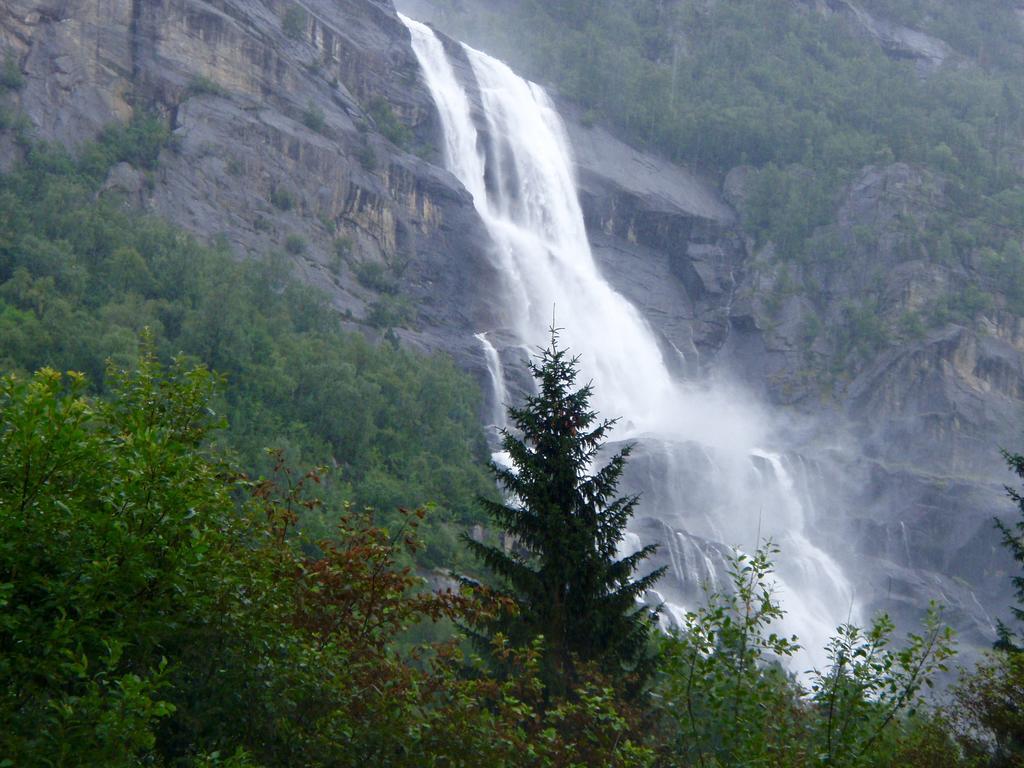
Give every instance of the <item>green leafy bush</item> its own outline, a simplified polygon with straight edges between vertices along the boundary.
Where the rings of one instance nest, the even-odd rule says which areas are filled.
[[[354,274],[361,285],[377,292],[392,294],[397,293],[398,285],[396,278],[387,265],[372,261],[359,261],[353,267]]]
[[[911,634],[903,648],[891,649],[893,626],[887,616],[878,617],[867,632],[853,625],[840,626],[826,649],[828,667],[810,671],[806,688],[787,674],[781,665],[799,649],[798,638],[778,635],[776,627],[785,614],[774,593],[772,556],[779,552],[769,543],[750,555],[736,553],[731,560],[730,585],[709,595],[706,605],[686,614],[679,629],[661,642],[661,677],[655,689],[661,736],[671,757],[665,765],[844,766],[915,765],[908,762],[892,762],[892,755],[918,737],[918,729],[932,728],[930,714],[915,718],[913,712],[923,706],[921,691],[931,686],[934,675],[945,670],[952,653],[952,632],[941,624],[936,607],[928,613],[922,634]],[[948,733],[940,727],[926,741],[948,744]],[[936,764],[922,761],[921,768]]]
[[[365,170],[373,172],[377,166],[377,158],[374,150],[367,137],[363,135],[362,139],[356,151],[356,159]]]
[[[294,196],[288,189],[283,186],[276,185],[271,189],[270,200],[273,205],[280,210],[285,211],[291,210],[295,204],[295,200]]]
[[[412,135],[410,129],[400,121],[389,102],[381,96],[374,96],[369,102],[367,110],[380,132],[390,141],[400,147],[406,147],[411,143]]]
[[[0,717],[5,723],[0,752],[20,765],[40,765],[50,762],[128,766],[156,745],[162,722],[188,711],[175,704],[174,679],[183,671],[177,663],[184,647],[175,629],[206,624],[213,632],[232,634],[229,616],[210,613],[231,581],[239,588],[245,575],[233,564],[220,562],[235,513],[229,487],[216,480],[216,466],[208,463],[197,448],[212,421],[206,406],[215,380],[203,371],[175,367],[165,379],[153,359],[145,359],[138,375],[119,378],[111,404],[86,398],[84,377],[72,374],[66,379],[46,368],[27,381],[7,376],[0,381],[0,580],[3,587],[0,602]]]
[[[310,101],[303,113],[302,118],[303,124],[309,129],[319,133],[323,132],[325,125],[325,117],[324,112],[311,101]]]
[[[206,95],[220,96],[222,97],[227,95],[227,91],[219,84],[211,79],[203,75],[197,75],[190,80],[186,90],[187,94],[191,96]]]
[[[9,55],[4,58],[2,65],[0,65],[0,91],[6,90],[15,91],[19,90],[24,87],[25,83],[24,76],[17,61]]]
[[[330,266],[334,273],[340,274],[346,264],[350,263],[352,259],[354,245],[354,241],[350,236],[345,235],[335,238],[332,244],[333,250]]]
[[[308,22],[308,12],[302,7],[295,4],[289,4],[282,19],[282,29],[288,37],[294,40],[302,39],[306,33]]]
[[[288,253],[296,256],[304,254],[307,249],[307,242],[303,236],[296,234],[290,234],[285,241],[285,249]]]
[[[165,121],[155,116],[139,112],[129,123],[122,125],[112,125],[102,131],[97,141],[83,147],[77,162],[77,170],[91,176],[98,178],[106,173],[111,166],[119,162],[125,162],[145,170],[154,170],[157,166],[160,152],[171,143],[171,135]],[[59,164],[69,163],[67,158],[62,158],[58,149],[47,155],[49,160]],[[37,160],[41,159],[42,150],[37,148]]]
[[[367,323],[375,327],[382,329],[407,326],[415,316],[415,309],[407,297],[390,295],[385,295],[370,305],[366,318]]]

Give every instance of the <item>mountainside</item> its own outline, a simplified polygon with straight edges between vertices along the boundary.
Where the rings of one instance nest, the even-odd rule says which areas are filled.
[[[5,48],[16,56],[26,81],[14,98],[41,138],[74,146],[138,111],[154,112],[170,122],[175,143],[161,158],[159,176],[145,183],[134,168],[120,168],[109,185],[135,193],[138,205],[207,238],[226,236],[240,256],[287,249],[289,235],[303,238],[302,254],[290,254],[301,277],[327,291],[340,312],[365,319],[376,305],[386,327],[387,315],[407,311],[361,283],[402,284],[404,293],[415,301],[426,329],[468,325],[474,304],[484,300],[472,287],[487,276],[478,225],[466,211],[465,194],[445,174],[413,153],[432,144],[431,100],[417,82],[416,65],[393,9],[386,3],[312,3],[300,8],[284,3],[5,3],[2,24]],[[454,251],[463,255],[456,266],[447,256]],[[420,128],[415,137],[404,124]]]
[[[545,65],[565,52],[524,22],[518,39],[508,27],[489,26],[477,2],[410,3],[407,11],[509,59],[557,91],[577,164],[580,199],[596,258],[609,281],[644,313],[681,377],[735,377],[778,411],[789,450],[803,459],[801,482],[820,514],[810,523],[851,574],[866,609],[883,605],[913,615],[933,595],[945,600],[970,643],[988,642],[996,611],[1008,602],[1007,564],[989,522],[1003,508],[1000,448],[1019,446],[1024,377],[1024,133],[1019,86],[1000,86],[1024,69],[1024,9],[1014,2],[992,3],[1019,25],[1002,29],[997,57],[964,39],[944,40],[951,23],[947,3],[772,2],[762,15],[730,16],[716,3],[639,3],[678,9],[663,38],[642,37],[650,19],[617,48],[638,51],[645,79],[621,82],[652,98],[643,115],[611,102],[617,89]],[[24,113],[35,136],[74,148],[132,115],[153,114],[170,126],[172,140],[155,171],[122,163],[109,174],[103,194],[123,196],[125,205],[157,214],[211,242],[225,241],[240,260],[281,250],[300,278],[324,291],[344,324],[378,335],[391,330],[414,348],[445,350],[487,386],[487,362],[473,333],[503,325],[492,297],[501,278],[489,256],[489,237],[465,188],[443,168],[441,126],[403,25],[388,0],[304,0],[300,3],[218,0],[11,0],[0,7],[0,53],[20,82],[5,89],[3,114]],[[905,99],[908,124],[889,126],[885,98],[847,96],[858,66],[871,73],[864,81]],[[753,67],[759,57],[786,67],[784,44],[823,64],[794,85],[774,82],[779,72]],[[703,37],[737,65],[729,80],[701,89]],[[654,100],[669,103],[678,78],[697,84],[677,135]],[[0,139],[0,167],[11,168],[24,149],[10,118]],[[640,452],[634,461],[636,485],[673,470]],[[564,3],[561,25],[579,31],[589,5]],[[822,103],[799,104],[801,89],[817,95],[824,73],[837,73]],[[834,125],[852,126],[841,147],[819,146]],[[511,19],[538,13],[533,3],[498,3]],[[946,92],[930,132],[931,82]],[[711,108],[732,82],[737,102]],[[500,352],[511,368],[522,353],[506,345]],[[825,168],[831,157],[843,157],[841,172]],[[699,487],[700,463],[685,468]],[[625,73],[626,62],[615,60],[607,71]]]
[[[1020,441],[1022,368],[1021,277],[1024,230],[1024,136],[1019,75],[1024,71],[1024,24],[1020,4],[994,2],[985,12],[944,3],[776,3],[498,4],[409,1],[408,10],[513,62],[562,94],[575,152],[590,236],[604,272],[684,358],[681,368],[693,377],[711,371],[740,380],[796,418],[788,444],[808,462],[802,482],[818,517],[811,523],[856,580],[859,599],[899,614],[936,594],[950,606],[970,642],[983,642],[1005,593],[1006,562],[992,537],[991,517],[1003,508],[1004,470],[997,450]],[[663,458],[636,468],[636,487],[652,487],[652,478],[682,471],[698,497],[708,471],[698,454],[665,467]],[[614,151],[596,120],[653,151]],[[672,168],[675,198],[647,178],[648,167]],[[718,200],[715,207],[684,201],[695,186]]]

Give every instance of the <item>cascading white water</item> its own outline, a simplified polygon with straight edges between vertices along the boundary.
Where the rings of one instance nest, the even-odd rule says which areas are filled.
[[[458,82],[441,43],[428,27],[408,19],[414,46],[441,115],[445,138],[445,159],[449,169],[466,186],[494,242],[496,255],[506,285],[509,329],[526,344],[544,344],[553,318],[564,328],[563,341],[586,361],[586,373],[599,383],[595,404],[602,413],[627,414],[635,432],[653,428],[664,419],[664,406],[675,389],[656,342],[637,310],[601,278],[590,252],[571,166],[571,157],[560,119],[542,88],[517,76],[504,64],[469,47],[464,47],[480,87],[491,142],[483,151],[464,88]]]
[[[481,332],[473,336],[482,344],[492,386],[493,398],[493,405],[491,425],[500,429],[506,426],[507,421],[506,408],[509,400],[505,383],[502,363],[498,352],[488,338],[486,332]]]
[[[506,65],[477,50],[463,46],[480,94],[482,121],[478,131],[466,87],[460,82],[442,43],[428,26],[403,17],[443,125],[445,166],[465,185],[492,239],[495,262],[505,283],[497,302],[504,308],[505,334],[522,344],[543,345],[553,319],[563,329],[562,340],[580,357],[584,378],[596,382],[594,405],[602,415],[623,417],[616,436],[662,446],[670,463],[679,446],[694,442],[704,447],[713,481],[712,502],[697,521],[685,515],[688,488],[681,488],[682,474],[646,490],[666,496],[659,507],[678,509],[680,527],[706,526],[697,534],[749,549],[759,536],[771,537],[785,547],[782,563],[793,563],[779,573],[789,615],[786,629],[800,635],[808,646],[818,645],[849,614],[850,588],[837,564],[807,536],[804,505],[780,456],[758,449],[766,441],[765,419],[748,401],[721,387],[706,389],[675,381],[654,335],[638,310],[604,280],[593,259],[578,198],[570,151],[563,123],[543,88],[518,76]],[[689,578],[712,566],[682,539],[668,544],[670,554]],[[479,334],[492,376],[500,359],[485,335]],[[496,397],[505,384],[494,379]]]

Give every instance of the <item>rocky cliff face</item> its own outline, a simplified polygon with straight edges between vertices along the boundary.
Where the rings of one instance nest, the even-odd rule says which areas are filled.
[[[982,643],[992,627],[990,612],[1006,604],[1007,566],[989,526],[992,514],[1003,509],[998,446],[1019,446],[1024,373],[1024,323],[1004,306],[986,308],[974,323],[953,322],[857,353],[855,366],[821,375],[836,352],[815,329],[848,321],[855,309],[893,329],[939,297],[955,293],[968,265],[944,265],[920,252],[914,231],[951,202],[943,178],[907,165],[870,166],[846,189],[821,242],[834,245],[796,275],[771,258],[771,244],[756,244],[742,229],[734,207],[748,189],[750,169],[736,168],[721,185],[628,146],[599,127],[587,127],[564,105],[577,161],[581,199],[596,255],[608,279],[644,312],[682,376],[698,377],[723,369],[802,425],[789,436],[792,450],[808,458],[806,483],[827,513],[814,523],[859,582],[866,604],[917,611],[931,595],[946,599],[971,641]],[[408,344],[448,351],[485,381],[484,361],[472,333],[489,325],[494,275],[486,235],[466,191],[440,166],[438,117],[421,81],[406,31],[388,0],[9,0],[0,7],[0,55],[14,56],[27,81],[15,98],[40,138],[76,146],[113,121],[125,121],[142,109],[167,119],[175,136],[151,182],[130,166],[116,168],[107,185],[131,192],[138,207],[165,217],[204,238],[227,237],[241,259],[283,251],[303,278],[327,293],[343,321],[369,329],[378,310],[402,295],[416,311],[398,332]],[[847,15],[895,55],[920,57],[929,67],[950,53],[942,44],[861,14],[848,2],[828,2],[830,12]],[[821,287],[812,298],[786,289],[795,278]],[[0,141],[0,162],[11,163],[17,147]]]
[[[1024,376],[1021,318],[1002,306],[993,306],[968,322],[954,322],[892,338],[848,358],[849,368],[829,373],[838,351],[823,329],[849,325],[851,311],[870,312],[879,329],[892,329],[967,283],[969,266],[938,263],[914,244],[916,228],[950,205],[942,178],[902,164],[867,168],[846,188],[824,242],[841,244],[842,263],[829,251],[802,267],[781,266],[768,245],[758,248],[727,211],[726,200],[742,194],[745,169],[736,169],[726,180],[718,209],[665,201],[639,181],[613,183],[587,167],[586,139],[574,128],[574,143],[580,150],[581,188],[596,251],[606,273],[685,359],[684,371],[727,371],[792,418],[787,444],[802,460],[802,481],[818,515],[811,525],[853,579],[866,613],[883,608],[908,621],[932,598],[943,602],[967,645],[989,643],[996,615],[1011,601],[1007,579],[1012,566],[993,535],[991,518],[1007,509],[1002,485],[1007,479],[998,448],[1019,446]],[[636,459],[637,488],[688,463],[661,468],[641,452]],[[678,189],[709,188],[679,170]],[[821,286],[814,297],[787,288],[798,281]],[[699,467],[684,485],[702,488]]]
[[[288,3],[119,0],[44,3],[16,0],[0,8],[0,45],[17,59],[27,81],[16,97],[39,137],[75,147],[112,122],[129,120],[139,109],[166,117],[173,131],[172,149],[164,151],[156,178],[138,200],[141,208],[165,217],[204,238],[228,237],[240,257],[263,258],[272,251],[286,252],[303,278],[325,291],[344,318],[364,320],[380,297],[364,274],[382,275],[398,286],[419,307],[419,330],[406,333],[411,342],[431,347],[454,346],[486,301],[489,267],[483,251],[486,240],[464,190],[448,174],[429,161],[438,129],[430,96],[421,85],[406,31],[390,3],[373,1]],[[134,169],[120,168],[110,184],[142,191]]]
[[[802,482],[818,515],[811,526],[849,573],[866,614],[881,608],[911,622],[930,598],[943,602],[967,645],[989,643],[997,613],[1010,602],[1008,575],[1011,565],[993,535],[991,519],[1007,509],[1002,487],[1007,478],[997,449],[1019,445],[1024,375],[1021,318],[995,306],[976,323],[951,323],[883,344],[837,375],[826,373],[836,353],[823,333],[810,335],[811,320],[822,329],[848,324],[851,307],[867,304],[881,327],[891,328],[966,283],[963,265],[941,265],[908,244],[915,238],[906,221],[923,222],[949,205],[941,179],[902,164],[866,168],[838,202],[827,242],[843,242],[844,264],[825,253],[806,268],[808,275],[786,274],[767,246],[759,249],[737,223],[725,200],[742,192],[743,168],[731,173],[716,207],[686,200],[687,190],[709,191],[709,184],[673,168],[677,199],[662,197],[638,165],[621,179],[609,169],[630,152],[588,154],[587,133],[577,126],[571,131],[579,156],[582,195],[596,253],[607,276],[639,307],[681,359],[684,375],[726,371],[793,419],[787,441],[794,455],[802,456]],[[634,461],[638,490],[688,462],[662,467],[641,452]],[[822,286],[816,298],[788,290],[785,283],[798,279]],[[685,485],[701,492],[701,470],[696,464]],[[589,165],[595,156],[618,158],[595,169]]]

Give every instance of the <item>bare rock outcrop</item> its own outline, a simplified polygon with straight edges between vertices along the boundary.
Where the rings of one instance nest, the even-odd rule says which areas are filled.
[[[300,6],[280,1],[202,0],[72,0],[52,3],[15,0],[0,7],[0,45],[19,62],[27,81],[16,97],[38,137],[74,148],[112,123],[126,121],[139,112],[157,113],[170,123],[174,137],[149,188],[128,190],[140,205],[207,239],[226,237],[240,257],[264,258],[273,251],[285,252],[303,278],[323,289],[339,311],[359,319],[378,296],[358,281],[358,264],[375,261],[391,271],[419,309],[420,319],[406,335],[412,343],[459,352],[469,344],[462,340],[487,310],[485,285],[494,277],[483,254],[486,238],[463,188],[428,158],[437,144],[437,119],[430,96],[422,85],[406,31],[390,3],[377,0],[309,0]],[[107,185],[124,188],[135,171],[118,167]],[[282,27],[291,8],[295,14],[288,34]]]

